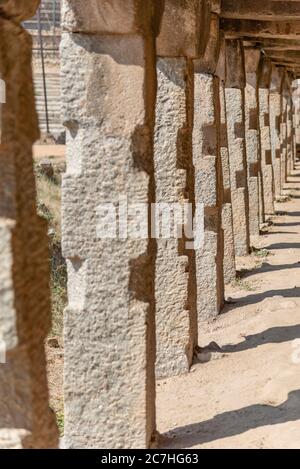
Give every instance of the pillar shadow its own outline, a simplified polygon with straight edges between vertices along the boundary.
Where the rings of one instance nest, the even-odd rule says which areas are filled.
[[[286,401],[279,405],[275,406],[260,404],[256,404],[232,411],[225,412],[216,416],[209,420],[176,428],[164,435],[172,443],[172,447],[177,448],[189,448],[193,446],[218,440],[223,438],[241,434],[255,428],[300,420],[300,390],[294,390],[289,393]]]
[[[285,298],[300,298],[300,287],[294,287],[296,288],[277,290],[273,290],[265,291],[261,293],[257,293],[238,298],[235,296],[233,300],[234,302],[227,306],[225,310],[230,311],[238,307],[239,308],[249,305],[256,304],[262,301],[267,298],[271,298],[277,296],[281,296]]]
[[[271,226],[284,227],[299,226],[300,224],[300,222],[290,222],[284,223],[276,222]],[[272,234],[271,230],[269,233],[268,231],[268,234]]]
[[[265,232],[260,232],[260,235],[263,236],[271,235],[276,234],[274,235],[279,234],[298,234],[298,232],[294,231],[296,232],[286,231],[267,231]]]
[[[227,353],[234,353],[254,349],[260,346],[268,343],[273,344],[278,344],[291,341],[300,338],[300,324],[298,325],[273,327],[259,333],[245,336],[245,340],[237,344],[228,344],[221,347],[221,351]]]
[[[300,217],[300,212],[298,211],[294,211],[296,212],[286,212],[285,215],[287,216],[296,217]]]
[[[259,273],[263,273],[280,271],[284,270],[293,269],[297,268],[296,269],[300,268],[300,262],[297,262],[293,264],[285,264],[273,265],[265,262],[258,268],[247,271],[247,270],[240,273],[239,277],[243,279],[248,278]]]
[[[267,246],[264,248],[268,250],[283,249],[300,249],[300,243],[296,243],[294,242],[288,243],[282,242],[280,243],[275,243]],[[299,252],[299,256],[300,258],[300,254]],[[272,234],[271,232],[270,234]]]

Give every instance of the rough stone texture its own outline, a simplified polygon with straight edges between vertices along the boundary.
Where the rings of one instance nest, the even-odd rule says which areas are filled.
[[[220,104],[220,149],[222,170],[223,190],[222,222],[222,226],[224,239],[224,253],[223,266],[224,280],[225,284],[232,282],[236,277],[235,250],[234,244],[233,221],[230,180],[230,171],[228,146],[227,125],[225,94],[226,63],[225,50],[225,40],[222,36],[220,39],[220,53],[216,73],[220,80],[219,92]]]
[[[249,48],[245,48],[245,63],[246,77],[245,100],[245,119],[246,137],[247,159],[248,180],[249,200],[249,224],[251,241],[259,236],[260,222],[260,211],[264,211],[260,203],[259,191],[259,185],[261,173],[261,159],[258,126],[258,111],[257,88],[257,79],[258,67],[261,53],[259,49]]]
[[[62,27],[65,31],[78,33],[93,34],[148,34],[153,27],[153,32],[159,29],[159,19],[162,13],[164,6],[164,0],[91,0],[87,1],[77,0],[64,0],[62,3]]]
[[[154,115],[155,77],[154,51],[152,41],[137,35],[111,35],[95,36],[65,33],[62,42],[62,95],[64,99],[64,122],[67,128],[67,169],[63,182],[63,252],[68,264],[68,291],[69,303],[64,315],[65,371],[65,447],[70,448],[138,448],[149,447],[155,431],[155,380],[154,376],[155,346],[154,278],[155,240],[137,237],[106,239],[97,234],[101,220],[98,210],[102,203],[117,203],[120,196],[128,196],[128,204],[141,203],[146,207],[154,201],[153,154],[152,144]]]
[[[270,118],[271,143],[272,155],[272,160],[274,171],[274,175],[275,197],[279,197],[281,194],[281,163],[280,140],[280,130],[281,108],[281,96],[282,82],[284,74],[284,70],[283,67],[275,67],[273,66],[272,70],[269,100]]]
[[[230,165],[231,189],[233,216],[235,251],[237,256],[247,255],[249,251],[249,206],[248,197],[247,174],[246,144],[245,139],[244,90],[245,85],[244,66],[244,60],[242,46],[239,40],[228,40],[226,43],[226,49],[227,69],[225,89],[228,138],[229,157]]]
[[[292,104],[292,100],[289,88],[289,93],[287,101],[287,174],[290,174],[293,169],[294,165],[293,144],[293,123]]]
[[[54,414],[49,410],[44,346],[43,342],[50,329],[50,302],[48,256],[46,229],[46,225],[36,214],[36,196],[32,157],[32,145],[39,135],[35,110],[31,69],[31,40],[25,31],[14,23],[0,18],[0,74],[6,85],[6,103],[1,108],[0,185],[0,334],[1,360],[5,359],[5,363],[0,362],[0,448],[54,448],[59,444]],[[6,349],[6,356],[2,357],[4,344]]]
[[[224,192],[223,193],[222,222],[222,226],[224,238],[224,256],[223,263],[224,281],[226,284],[232,282],[236,277],[235,251],[233,227],[233,219],[230,184],[230,177],[229,156],[228,147],[227,126],[224,83],[220,81],[220,116],[221,120],[220,141],[220,149],[222,165],[223,185]]]
[[[282,91],[281,112],[280,137],[281,145],[281,186],[282,188],[287,181],[287,99],[285,90]]]
[[[295,144],[296,146],[300,144],[300,101],[299,90],[298,86],[299,80],[295,80],[295,89],[293,94],[294,106],[295,129]]]
[[[193,69],[185,58],[159,58],[157,64],[158,88],[156,106],[156,120],[154,150],[154,158],[156,197],[156,203],[188,204],[194,201],[189,199],[193,194],[193,180],[191,134]],[[188,371],[192,362],[194,349],[197,344],[196,281],[195,276],[195,258],[194,251],[185,249],[183,239],[173,239],[157,239],[156,280],[156,334],[157,340],[156,373],[157,377],[165,377]]]
[[[300,29],[300,20],[292,21],[288,23],[285,21],[267,21],[245,20],[241,20],[223,19],[221,25],[222,29],[226,32],[226,38],[246,37],[275,38],[286,39],[290,40],[295,39],[299,39]]]
[[[272,162],[271,141],[270,124],[269,101],[269,91],[271,72],[271,64],[269,60],[262,58],[260,63],[258,91],[259,109],[260,144],[261,152],[261,161],[262,169],[263,187],[264,203],[265,213],[269,215],[274,213],[274,174]]]
[[[219,140],[220,128],[219,79],[210,74],[199,72],[195,63],[194,112],[193,149],[193,158],[195,170],[195,202],[202,205],[204,209],[204,242],[202,248],[196,250],[197,303],[198,320],[202,321],[219,313],[223,305],[224,299],[223,260],[223,233],[221,227],[222,200],[223,192],[221,166],[220,144]]]
[[[184,56],[192,58],[197,58],[204,55],[210,31],[210,4],[209,0],[164,0],[164,9],[159,31],[159,35],[157,39],[157,51],[159,56]]]
[[[235,0],[234,2],[231,0],[222,0],[222,17],[226,18],[245,19],[260,21],[269,20],[274,21],[275,19],[280,21],[300,19],[300,2],[296,0],[289,1],[277,0],[264,0],[263,2],[260,0]]]

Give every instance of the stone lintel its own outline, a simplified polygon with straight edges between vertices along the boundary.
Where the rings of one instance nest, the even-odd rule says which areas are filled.
[[[267,48],[264,48],[265,53],[272,58],[274,58],[272,57],[280,59],[283,58],[288,59],[293,61],[294,60],[296,61],[300,59],[300,55],[299,50],[271,50]]]
[[[222,0],[221,16],[224,18],[235,19],[263,20],[272,21],[277,20],[282,21],[300,19],[300,1],[264,0],[265,1],[259,0]]]
[[[210,22],[210,29],[208,41],[204,56],[200,59],[194,61],[195,69],[196,72],[201,73],[201,72],[214,74],[216,70],[218,64],[220,52],[220,37],[219,18],[217,14],[213,13],[212,12]]]
[[[272,63],[269,58],[265,57],[267,56],[262,55],[261,58],[259,65],[259,72],[258,70],[259,78],[259,87],[262,88],[269,88],[270,84],[271,75],[272,67]]]
[[[213,13],[217,13],[219,16],[221,12],[221,8],[222,0],[211,0],[211,10]]]
[[[180,57],[198,58],[203,57],[209,36],[210,30],[210,4],[208,0],[165,0],[164,7],[159,33],[157,40],[157,55],[161,57]]]
[[[258,71],[259,64],[261,57],[261,50],[255,47],[244,47],[245,67],[246,76],[246,80],[251,86],[256,87],[257,83]]]
[[[285,68],[281,66],[277,66],[273,64],[272,67],[271,75],[270,90],[271,93],[280,93],[282,88],[282,85],[285,74]]]
[[[242,41],[238,39],[231,39],[226,41],[226,68],[227,66],[226,75],[226,82],[225,84],[226,88],[236,88],[241,89],[245,88],[246,81],[245,79],[244,56],[244,52],[243,48]]]
[[[246,20],[222,19],[221,22],[221,27],[225,32],[227,38],[246,37],[272,38],[287,39],[299,39],[300,35],[300,20],[285,22],[287,21],[268,21]]]
[[[152,34],[156,35],[159,29],[159,24],[163,10],[164,1],[160,0],[91,0],[87,1],[77,0],[64,0],[62,8],[62,26],[63,30],[70,32],[89,34],[140,34],[146,36]]]
[[[225,83],[226,77],[226,42],[224,34],[222,30],[220,30],[220,47],[218,64],[217,65],[215,74],[219,77],[222,82]]]

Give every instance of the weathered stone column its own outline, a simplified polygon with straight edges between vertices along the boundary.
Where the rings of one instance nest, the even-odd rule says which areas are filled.
[[[274,213],[274,175],[272,161],[271,143],[270,124],[269,101],[269,91],[271,75],[271,63],[269,59],[262,57],[259,68],[258,98],[259,102],[259,116],[260,136],[261,158],[263,184],[264,206],[266,215],[270,215]]]
[[[78,0],[65,0],[63,9],[62,70],[62,95],[64,99],[64,122],[67,128],[67,169],[63,182],[63,250],[68,266],[68,294],[69,302],[64,318],[65,368],[65,447],[72,448],[140,448],[151,446],[155,433],[155,338],[154,279],[156,248],[155,239],[149,239],[148,208],[155,200],[154,185],[153,142],[156,81],[154,35],[159,28],[158,17],[160,2],[115,0],[113,9],[110,1],[83,3]]]
[[[291,79],[289,75],[288,77],[287,102],[287,175],[290,175],[294,167],[294,158],[293,137],[293,107],[292,103],[291,84]]]
[[[297,157],[297,145],[296,141],[297,129],[297,123],[298,117],[297,115],[299,111],[297,108],[296,96],[295,93],[297,89],[297,80],[293,80],[291,89],[292,105],[292,114],[293,134],[293,147],[294,165],[295,165]]]
[[[210,35],[204,58],[194,61],[194,117],[193,140],[193,157],[195,172],[195,197],[196,205],[204,207],[204,239],[203,246],[196,250],[197,302],[198,321],[202,321],[219,313],[224,303],[223,252],[222,210],[223,194],[221,157],[220,150],[220,117],[219,78],[214,75],[218,61],[220,49],[219,32],[219,20],[217,14],[212,14],[210,25]]]
[[[209,29],[207,25],[208,2],[191,1],[185,3],[167,0],[165,4],[165,8],[157,41],[157,75],[158,87],[156,103],[156,116],[154,154],[155,184],[157,209],[161,208],[161,219],[164,207],[157,204],[166,204],[165,209],[173,216],[177,210],[184,210],[184,204],[195,205],[194,171],[192,156],[193,90],[193,64],[191,59],[200,55],[204,52]],[[156,374],[159,378],[188,371],[191,366],[198,335],[197,320],[195,251],[186,247],[182,218],[181,223],[181,237],[176,238],[173,231],[167,239],[162,232],[157,240],[156,279],[155,285],[157,354],[156,359]],[[198,10],[201,2],[201,11]]]
[[[58,447],[58,437],[54,414],[49,410],[44,341],[50,329],[50,302],[47,235],[47,224],[37,216],[35,182],[33,170],[32,145],[39,137],[37,117],[35,110],[31,64],[31,38],[22,28],[19,23],[34,14],[39,2],[35,1],[18,2],[14,1],[2,1],[0,16],[0,75],[6,87],[6,103],[1,106],[0,179],[0,370],[0,448],[20,449],[25,448],[43,449]]]
[[[280,130],[281,108],[281,95],[282,83],[284,76],[284,67],[277,67],[273,66],[272,68],[270,90],[269,100],[270,114],[270,124],[271,140],[272,160],[274,172],[275,197],[279,197],[281,194],[281,161],[280,138]]]
[[[282,84],[281,102],[281,123],[280,128],[281,150],[281,188],[283,188],[287,180],[287,99],[286,80],[286,76]]]
[[[259,49],[251,48],[244,48],[245,58],[246,84],[245,93],[245,118],[246,136],[247,158],[248,179],[249,201],[249,222],[251,239],[255,240],[259,236],[260,220],[264,218],[264,212],[262,203],[260,203],[260,194],[262,191],[259,186],[262,180],[261,173],[261,160],[259,136],[258,125],[259,125],[258,112],[257,83],[258,73],[258,69],[261,53]]]
[[[245,121],[244,106],[245,100],[244,95],[245,81],[244,58],[243,46],[240,40],[236,39],[226,40],[227,77],[225,86],[228,138],[231,184],[235,249],[236,255],[241,256],[248,254],[250,245],[249,230],[249,206],[248,197],[247,174],[246,146],[245,137]]]
[[[223,188],[222,222],[222,226],[224,239],[224,251],[223,266],[224,280],[225,284],[232,282],[236,277],[235,249],[234,242],[233,223],[232,202],[231,195],[230,170],[228,144],[226,107],[225,96],[226,65],[225,48],[225,39],[222,34],[220,37],[220,51],[216,74],[219,78],[220,82],[219,88],[220,110],[220,149],[222,170]]]
[[[295,111],[294,115],[295,121],[295,145],[296,157],[297,155],[297,147],[300,143],[300,90],[299,85],[300,87],[300,82],[299,80],[295,80],[294,101],[294,105]]]

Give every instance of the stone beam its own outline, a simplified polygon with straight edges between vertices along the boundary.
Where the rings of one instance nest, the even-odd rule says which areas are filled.
[[[276,38],[283,39],[291,39],[296,40],[300,38],[300,20],[296,21],[283,22],[275,21],[267,21],[245,20],[221,19],[221,27],[224,31],[227,38],[244,37]]]
[[[290,60],[291,62],[295,61],[295,63],[300,62],[300,51],[298,50],[289,50],[291,49],[283,50],[274,50],[267,48],[264,46],[263,48],[265,52],[270,58],[279,59],[283,59]]]
[[[157,42],[157,55],[167,57],[175,57],[182,56],[193,58],[197,58],[204,55],[210,30],[210,5],[209,0],[164,0],[164,9]]]
[[[244,41],[249,41],[261,44],[261,45],[264,49],[273,50],[289,50],[293,51],[293,50],[297,51],[300,50],[300,38],[299,40],[291,39],[280,39],[272,38],[274,39],[260,38],[261,37],[254,38],[244,37]]]
[[[82,0],[64,0],[62,3],[62,26],[64,31],[77,33],[94,34],[148,34],[153,33],[154,35],[158,32],[161,15],[163,11],[163,0],[158,0],[154,2],[151,0],[91,0],[83,2]]]
[[[234,19],[265,20],[273,21],[277,20],[281,21],[294,20],[300,19],[300,1],[293,1],[251,0],[222,0],[221,16],[224,18]]]

